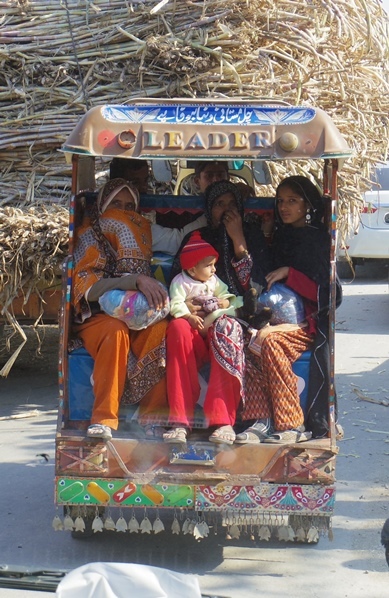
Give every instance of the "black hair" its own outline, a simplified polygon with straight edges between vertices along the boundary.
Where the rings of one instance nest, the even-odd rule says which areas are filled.
[[[137,172],[146,166],[148,167],[147,161],[139,159],[129,158],[130,159],[114,157],[110,164],[110,179],[121,178],[127,179],[126,173],[129,171]]]
[[[311,215],[312,217],[311,224],[315,226],[322,221],[324,214],[324,200],[322,194],[314,183],[306,177],[297,175],[284,178],[277,187],[276,196],[280,188],[287,187],[291,189],[295,193],[302,197],[311,209]],[[277,205],[276,206],[276,218],[278,218],[278,214]]]
[[[207,166],[212,165],[220,165],[224,167],[227,173],[229,169],[228,162],[224,161],[217,161],[211,160],[213,161],[197,161],[193,163],[193,167],[194,169],[195,175],[199,175]]]

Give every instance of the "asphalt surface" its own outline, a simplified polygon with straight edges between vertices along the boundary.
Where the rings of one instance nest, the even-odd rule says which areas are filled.
[[[356,281],[344,284],[344,300],[337,312],[336,365],[340,420],[345,430],[345,438],[340,444],[340,452],[337,462],[337,498],[333,523],[334,540],[322,537],[317,545],[270,542],[252,542],[248,539],[230,541],[214,537],[198,542],[187,536],[173,536],[169,531],[153,536],[115,533],[97,534],[87,540],[75,540],[66,532],[55,532],[51,525],[55,512],[53,497],[55,412],[57,404],[56,355],[55,334],[40,358],[33,356],[34,351],[27,346],[7,379],[0,379],[0,472],[1,476],[0,509],[1,516],[0,547],[0,566],[34,568],[44,570],[69,570],[86,563],[99,561],[148,564],[197,575],[202,591],[232,598],[283,597],[316,598],[387,598],[389,594],[389,572],[380,543],[380,530],[389,513],[389,408],[379,401],[389,401],[389,301],[387,268],[358,269]],[[25,598],[50,595],[46,593],[0,589],[0,597]]]

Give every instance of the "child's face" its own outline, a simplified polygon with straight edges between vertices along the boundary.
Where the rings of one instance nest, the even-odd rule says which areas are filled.
[[[199,261],[197,265],[189,269],[188,272],[192,278],[198,281],[202,282],[206,282],[215,274],[216,270],[215,263],[216,265],[216,258],[212,256],[211,257],[207,257]]]

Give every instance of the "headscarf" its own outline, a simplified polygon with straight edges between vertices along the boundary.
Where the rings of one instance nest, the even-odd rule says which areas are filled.
[[[319,284],[328,284],[331,238],[322,220],[324,213],[324,199],[316,186],[307,178],[303,176],[292,176],[283,179],[277,188],[276,195],[280,188],[287,187],[303,198],[310,208],[311,220],[304,227],[294,227],[289,224],[283,224],[276,203],[275,208],[275,232],[272,245],[273,259],[273,268],[288,266],[300,271]]]
[[[102,252],[106,257],[106,267],[109,272],[114,272],[117,258],[116,253],[101,230],[100,217],[108,208],[110,204],[120,191],[127,188],[134,200],[136,211],[139,205],[139,194],[136,188],[130,183],[124,179],[120,178],[116,178],[107,182],[99,191],[96,204],[91,211],[91,227],[95,238]]]
[[[100,190],[98,194],[97,203],[98,211],[100,215],[105,212],[109,205],[119,192],[124,189],[127,189],[130,193],[134,201],[135,207],[135,211],[137,211],[139,204],[139,193],[135,186],[129,182],[122,178],[115,178],[107,182]]]
[[[239,188],[233,182],[221,180],[211,183],[207,188],[205,192],[205,216],[206,216],[208,225],[212,227],[212,209],[215,202],[220,196],[230,193],[235,197],[238,211],[243,220],[244,208],[242,198]]]
[[[288,187],[295,193],[299,195],[308,205],[310,209],[311,220],[310,224],[314,226],[319,226],[322,222],[324,215],[324,206],[325,208],[323,197],[315,184],[306,177],[298,175],[287,177],[281,181],[276,190],[276,197],[279,190],[284,187]],[[276,222],[283,223],[280,217],[276,205]]]
[[[243,220],[244,211],[242,198],[238,187],[231,182],[222,180],[210,184],[205,191],[205,213],[209,231],[208,233],[212,238],[211,242],[208,238],[206,240],[212,244],[218,252],[220,256],[220,261],[218,269],[218,275],[228,286],[230,291],[236,295],[241,295],[242,291],[238,286],[238,282],[234,271],[231,265],[231,259],[233,256],[233,252],[231,248],[231,240],[223,223],[220,223],[218,227],[215,227],[212,220],[212,209],[216,200],[223,195],[230,193],[234,196],[237,206],[238,211]]]

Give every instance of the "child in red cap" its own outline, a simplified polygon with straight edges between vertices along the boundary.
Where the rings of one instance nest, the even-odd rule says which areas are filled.
[[[194,231],[180,254],[180,260],[182,272],[173,279],[170,286],[170,312],[173,317],[177,318],[181,317],[186,319],[194,329],[198,330],[202,336],[206,335],[209,326],[222,314],[233,316],[237,315],[237,309],[243,306],[243,298],[230,293],[227,286],[215,273],[215,265],[219,255],[213,246],[203,240],[199,231]],[[186,302],[194,302],[202,306],[202,310],[207,314],[204,319],[197,315],[191,313]]]

